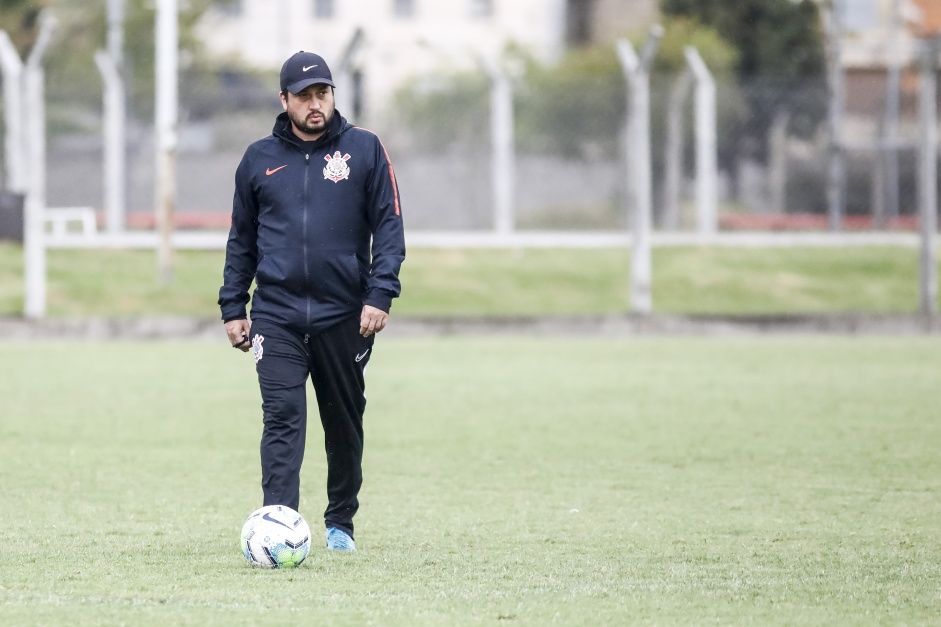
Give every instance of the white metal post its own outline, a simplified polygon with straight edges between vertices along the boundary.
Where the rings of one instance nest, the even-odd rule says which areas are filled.
[[[335,93],[335,106],[347,120],[354,124],[358,123],[363,124],[362,120],[356,120],[355,111],[354,74],[359,64],[358,55],[365,40],[364,32],[361,27],[357,27],[341,54],[333,72],[335,81],[340,87]]]
[[[788,161],[787,146],[787,132],[791,117],[789,111],[782,107],[775,113],[769,134],[769,191],[771,212],[775,214],[784,214],[786,210],[787,170]]]
[[[492,178],[494,205],[494,227],[498,234],[511,234],[515,228],[515,150],[513,96],[512,84],[507,72],[496,63],[485,63],[484,63],[491,80],[491,91],[490,108],[491,114]]]
[[[626,128],[627,175],[632,217],[631,285],[631,308],[636,313],[646,314],[652,311],[652,286],[651,217],[652,180],[650,118],[649,68],[663,34],[663,27],[655,26],[651,30],[640,57],[638,57],[629,41],[622,39],[617,42],[618,56],[628,84],[628,118]]]
[[[718,226],[718,158],[716,85],[713,77],[696,49],[688,46],[684,52],[687,61],[696,79],[695,102],[696,146],[696,190],[697,224],[700,235],[710,235],[716,233]]]
[[[104,177],[103,181],[105,214],[107,218],[107,230],[111,233],[123,232],[125,225],[126,172],[125,129],[125,91],[122,77],[116,62],[109,53],[99,51],[95,56],[95,60],[104,82]]]
[[[829,134],[828,197],[828,226],[833,232],[841,229],[845,203],[845,166],[842,136],[844,105],[844,77],[842,63],[841,27],[840,27],[842,0],[832,0],[827,22],[827,33],[829,53]]]
[[[4,162],[5,166],[4,181],[7,190],[18,193],[25,193],[26,187],[25,151],[23,133],[23,63],[5,30],[0,32],[0,68],[2,66],[4,103]]]
[[[124,28],[125,10],[125,0],[108,0],[107,11],[108,28],[107,39],[107,52],[115,64],[119,71],[123,70]]]
[[[675,82],[671,91],[667,117],[667,131],[661,220],[660,225],[667,230],[676,230],[680,224],[680,201],[683,176],[684,132],[684,110],[694,78],[688,68],[683,71]]]
[[[881,172],[880,176],[884,176],[884,198],[879,199],[886,209],[879,218],[897,219],[899,215],[899,156],[897,144],[900,130],[900,111],[902,60],[901,40],[904,32],[902,13],[901,0],[893,0],[891,24],[891,32],[888,43],[889,47],[884,128],[885,149],[876,154],[884,168],[877,166],[877,171]]]
[[[155,199],[159,232],[158,257],[158,277],[161,282],[168,283],[173,279],[172,233],[176,191],[175,164],[177,141],[178,105],[178,0],[159,0],[157,4],[156,27],[156,175]]]
[[[921,121],[921,145],[920,182],[919,186],[921,247],[920,258],[920,311],[925,314],[935,314],[937,310],[938,284],[936,249],[938,199],[937,195],[938,173],[937,165],[938,151],[938,136],[937,81],[939,40],[932,40],[925,43],[922,55],[921,83],[919,105]]]
[[[124,81],[124,34],[125,0],[108,0],[107,9],[108,32],[106,52],[97,52],[95,60],[104,83],[103,111],[104,125],[104,206],[108,232],[113,233],[123,232],[126,225],[127,180],[126,137],[126,91]]]
[[[41,15],[40,32],[25,64],[24,83],[25,96],[23,109],[26,116],[27,191],[24,221],[24,264],[25,286],[24,313],[27,318],[38,319],[44,317],[46,312],[46,262],[45,239],[46,179],[46,136],[44,75],[42,60],[49,45],[56,22],[51,13],[46,10]]]

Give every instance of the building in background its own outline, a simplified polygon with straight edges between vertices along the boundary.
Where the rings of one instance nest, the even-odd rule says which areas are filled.
[[[260,69],[278,70],[284,59],[300,49],[320,52],[339,76],[338,105],[354,119],[365,117],[407,79],[443,69],[468,69],[479,65],[482,59],[496,61],[508,45],[515,45],[545,63],[558,58],[567,47],[609,42],[626,33],[644,29],[656,16],[656,0],[359,0],[350,3],[337,0],[224,0],[216,3],[205,15],[197,30],[210,55]]]
[[[936,0],[912,0],[914,7],[918,11],[912,11],[913,25],[918,34],[928,36],[941,34],[941,3]]]
[[[914,62],[918,39],[932,33],[941,32],[941,3],[937,0],[844,0],[841,10],[841,29],[844,33],[843,50],[844,65],[848,68],[884,67],[900,60],[903,65]]]
[[[919,61],[924,38],[941,32],[941,2],[937,0],[842,0],[840,6],[840,55],[845,87],[840,135],[846,158],[848,178],[846,188],[847,206],[851,212],[869,211],[876,223],[883,224],[905,214],[911,215],[917,205],[917,167],[916,154],[920,131],[918,108],[920,86]]]
[[[941,32],[941,3],[937,0],[844,0],[840,24],[843,35],[841,49],[842,65],[846,73],[846,102],[850,131],[863,132],[871,137],[877,134],[881,119],[878,113],[885,110],[891,87],[890,73],[894,68],[900,73],[899,87],[902,115],[913,116],[918,89],[917,66],[920,42],[924,37]],[[864,121],[868,129],[859,128]]]

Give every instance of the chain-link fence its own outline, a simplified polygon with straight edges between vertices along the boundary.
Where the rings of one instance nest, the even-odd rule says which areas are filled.
[[[623,141],[626,103],[624,77],[612,75],[585,78],[577,83],[514,78],[513,222],[517,230],[625,230],[628,213]],[[717,91],[720,228],[825,228],[827,207],[828,91],[825,76],[796,81],[759,78],[745,82],[719,81]],[[409,230],[486,230],[494,228],[493,154],[491,148],[489,80],[483,73],[422,81],[385,103],[367,103],[363,119],[352,120],[380,134],[396,167]],[[275,76],[227,72],[197,79],[183,75],[177,165],[177,215],[182,225],[224,228],[230,213],[234,171],[247,144],[269,133],[280,107]],[[846,228],[878,227],[903,228],[916,211],[917,81],[904,81],[895,151],[878,148],[886,130],[884,76],[863,74],[849,77],[844,133],[846,165]],[[100,84],[48,85],[48,205],[103,207],[104,185]],[[654,75],[651,82],[654,203],[654,223],[660,228],[694,229],[693,186],[695,159],[692,99],[677,76]],[[127,143],[128,223],[131,227],[153,223],[155,154],[152,103],[137,101],[129,106]],[[665,172],[670,149],[680,154],[679,214],[671,224],[664,213],[670,199]],[[683,121],[678,141],[669,141],[671,102]]]

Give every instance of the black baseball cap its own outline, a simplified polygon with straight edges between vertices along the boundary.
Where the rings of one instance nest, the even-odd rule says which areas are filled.
[[[299,51],[284,62],[280,74],[280,86],[282,92],[287,91],[295,95],[312,84],[325,84],[335,88],[330,69],[322,57],[311,52]]]

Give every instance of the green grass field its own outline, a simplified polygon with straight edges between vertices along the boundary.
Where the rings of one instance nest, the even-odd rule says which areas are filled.
[[[679,247],[655,249],[653,261],[653,299],[655,312],[679,314],[754,314],[858,312],[892,313],[913,312],[918,309],[918,250],[900,247],[792,248],[768,249]],[[402,269],[403,295],[394,306],[394,316],[611,314],[629,312],[629,254],[627,250],[440,250],[412,248]],[[52,250],[48,253],[48,312],[51,317],[79,316],[120,317],[173,315],[217,318],[217,299],[225,253],[186,251],[177,253],[175,282],[167,287],[156,282],[156,257],[152,251]],[[19,315],[23,309],[22,248],[0,243],[0,315]]]
[[[357,525],[357,554],[334,555],[317,546],[304,566],[294,571],[253,571],[239,554],[238,533],[245,516],[260,504],[258,454],[260,403],[250,358],[216,342],[7,343],[0,379],[0,544],[0,625],[604,625],[937,625],[941,619],[941,447],[938,394],[941,377],[941,340],[934,337],[891,338],[807,337],[557,339],[484,337],[380,338],[369,372],[365,482]],[[322,436],[312,427],[299,507],[318,531],[325,502]]]

